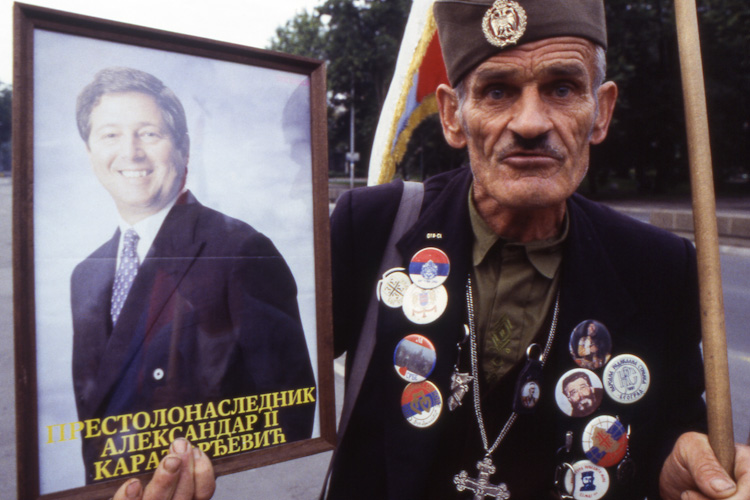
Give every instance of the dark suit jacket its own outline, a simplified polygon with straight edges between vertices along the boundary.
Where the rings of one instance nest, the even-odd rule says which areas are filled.
[[[71,282],[74,335],[73,374],[78,415],[81,420],[133,413],[279,391],[313,387],[315,383],[297,306],[295,281],[287,265],[270,240],[247,224],[200,205],[190,193],[184,194],[170,211],[138,272],[114,329],[109,312],[119,232],[75,268]],[[279,419],[287,441],[310,437],[313,421],[314,403],[281,409]],[[88,481],[92,481],[91,465],[101,454],[102,440],[87,439],[82,442]]]
[[[595,415],[617,415],[631,430],[630,451],[638,476],[628,482],[617,480],[615,467],[608,469],[613,484],[606,498],[656,497],[659,470],[678,435],[688,429],[703,429],[704,418],[702,367],[699,349],[699,327],[694,250],[690,243],[575,195],[568,202],[570,229],[563,253],[559,325],[550,357],[544,369],[540,401],[533,415],[521,415],[492,457],[498,471],[490,477],[491,483],[506,482],[514,499],[551,498],[555,465],[584,459],[580,436],[585,426]],[[415,252],[425,247],[440,247],[452,262],[446,285],[449,307],[437,321],[427,325],[412,325],[400,310],[380,305],[375,350],[334,465],[329,499],[447,499],[458,495],[451,479],[463,469],[476,478],[476,464],[484,455],[470,393],[456,412],[449,412],[445,403],[450,393],[450,377],[467,321],[465,286],[471,269],[472,232],[466,203],[472,174],[466,167],[426,180],[421,217],[397,244],[405,268]],[[377,271],[403,188],[399,181],[388,185],[355,190],[342,196],[332,217],[332,239],[335,347],[338,354],[346,350],[349,373],[368,300],[378,278]],[[560,412],[554,400],[555,383],[566,371],[576,367],[566,344],[575,326],[586,319],[598,319],[611,330],[614,354],[631,353],[646,361],[653,381],[644,399],[632,405],[618,404],[606,396],[598,411],[589,418],[573,418]],[[414,428],[403,417],[400,404],[405,384],[395,372],[392,359],[395,346],[407,333],[425,334],[433,343],[437,353],[436,367],[429,378],[439,389],[445,402],[440,418],[429,428]],[[492,444],[509,415],[520,362],[492,393],[481,393],[488,437]],[[575,434],[571,456],[557,455],[569,430]],[[469,371],[467,347],[462,353],[462,371]],[[536,342],[545,344],[546,330]]]

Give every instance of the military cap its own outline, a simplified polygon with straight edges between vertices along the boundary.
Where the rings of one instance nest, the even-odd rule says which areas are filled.
[[[445,63],[451,85],[455,86],[478,64],[500,51],[522,44],[547,38],[562,36],[575,36],[585,38],[606,49],[607,39],[603,0],[435,0],[434,12]]]

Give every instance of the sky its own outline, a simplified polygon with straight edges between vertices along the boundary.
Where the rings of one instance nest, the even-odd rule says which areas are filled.
[[[283,25],[296,14],[305,11],[311,12],[314,7],[321,4],[322,0],[120,0],[24,0],[24,3],[157,29],[256,47],[265,48],[275,33],[276,28]],[[13,25],[13,0],[0,0],[0,82],[12,83]]]

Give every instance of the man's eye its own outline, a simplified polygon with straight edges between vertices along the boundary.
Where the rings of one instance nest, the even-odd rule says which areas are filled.
[[[152,142],[158,140],[161,136],[161,135],[158,131],[150,130],[140,131],[139,136],[140,138],[145,141],[150,141]]]
[[[554,93],[555,97],[562,98],[568,97],[572,92],[572,91],[569,86],[561,85],[556,87],[555,86]]]
[[[488,92],[488,96],[492,99],[495,100],[503,99],[506,95],[505,91],[501,89],[492,89]]]

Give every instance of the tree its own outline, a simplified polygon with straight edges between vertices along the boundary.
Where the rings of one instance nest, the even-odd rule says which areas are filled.
[[[594,192],[610,177],[634,177],[640,193],[662,194],[674,189],[677,184],[687,184],[688,167],[683,104],[673,3],[667,0],[606,0],[609,34],[608,69],[610,78],[617,82],[620,92],[615,120],[605,143],[593,149],[589,186]],[[717,186],[741,165],[745,170],[750,150],[750,101],[747,97],[750,86],[750,17],[744,0],[699,0],[699,18],[714,163]]]
[[[352,105],[355,109],[355,143],[362,160],[357,166],[358,176],[366,175],[371,147],[380,111],[390,84],[403,32],[411,5],[411,0],[327,0],[311,14],[301,13],[277,31],[277,35],[270,45],[270,49],[326,60],[328,89],[331,102],[329,108],[329,154],[332,159],[341,158],[349,148],[349,110]]]

